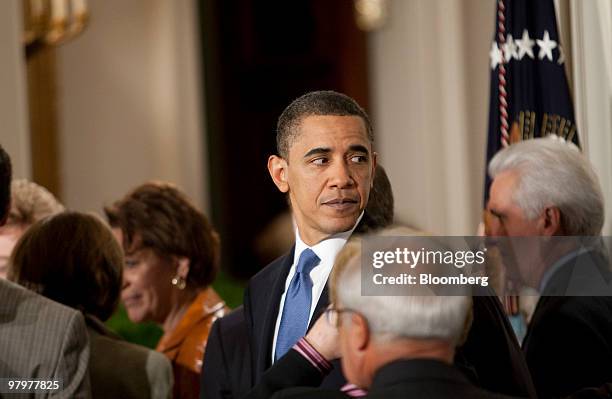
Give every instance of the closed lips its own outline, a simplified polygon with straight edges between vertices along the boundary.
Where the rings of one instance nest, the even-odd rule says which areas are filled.
[[[323,205],[332,206],[330,207],[340,208],[349,207],[354,205],[358,203],[359,202],[355,199],[349,198],[342,198],[338,199],[335,199],[327,201],[324,202]]]

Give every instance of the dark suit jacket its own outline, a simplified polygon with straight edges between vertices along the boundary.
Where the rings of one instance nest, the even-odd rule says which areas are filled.
[[[211,329],[205,354],[201,378],[200,399],[218,399],[241,398],[252,388],[251,369],[251,361],[249,339],[242,305],[227,315],[215,321]]]
[[[92,316],[86,315],[85,319],[90,341],[91,352],[89,366],[92,395],[93,399],[119,398],[126,399],[168,399],[172,397],[173,376],[171,363],[163,354],[138,345],[127,342],[106,328],[99,320]]]
[[[536,398],[535,389],[526,363],[515,335],[501,304],[494,291],[487,287],[479,287],[474,290],[473,303],[473,320],[471,328],[465,343],[456,350],[455,363],[468,377],[476,385],[493,392],[497,392],[512,396],[529,397]]]
[[[567,262],[556,271],[545,288],[535,310],[524,341],[523,348],[539,397],[544,398],[567,396],[580,389],[590,387],[598,387],[607,382],[612,382],[612,296],[558,296],[567,293],[575,295],[593,294],[593,288],[599,282],[610,283],[608,263],[604,257],[594,252],[589,252]]]
[[[289,253],[271,263],[251,279],[245,292],[244,307],[251,348],[252,381],[255,385],[260,379],[263,373],[272,365],[271,358],[274,330],[281,297],[284,291],[285,283],[293,258],[293,247]],[[345,379],[342,374],[337,360],[333,371],[322,382],[323,387],[337,388],[345,384]],[[326,285],[316,306],[309,327],[319,318],[329,304],[328,287]]]
[[[466,399],[471,398],[494,399],[508,398],[507,396],[491,393],[476,387],[469,382],[464,375],[452,366],[439,361],[428,359],[397,360],[380,368],[376,373],[367,398],[423,398],[427,399],[450,398]],[[321,379],[320,373],[295,351],[290,351],[264,374],[261,381],[249,394],[247,399],[286,398],[330,398],[345,399],[349,398],[343,393],[335,389],[313,388]],[[291,369],[295,371],[287,374],[286,369]]]
[[[474,297],[474,322],[466,342],[458,352],[456,362],[470,377],[478,385],[488,390],[514,396],[535,397],[533,385],[526,365],[515,336],[506,318],[500,303],[491,289]],[[273,337],[280,299],[284,289],[285,281],[292,263],[293,247],[289,253],[271,263],[251,279],[245,292],[244,307],[251,349],[252,381],[256,385],[261,379],[263,374],[271,365],[271,356]],[[322,387],[340,388],[345,382],[337,362],[333,371],[322,383]],[[316,307],[311,323],[312,324],[329,304],[328,292],[326,286]]]

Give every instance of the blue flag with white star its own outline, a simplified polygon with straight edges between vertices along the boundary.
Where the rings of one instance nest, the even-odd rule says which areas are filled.
[[[554,4],[553,0],[498,0],[497,7],[495,31],[489,54],[491,74],[490,103],[487,154],[487,164],[498,150],[516,141],[553,134],[579,145],[572,102],[564,67],[565,57],[558,32]],[[488,198],[490,181],[486,172],[485,205]]]

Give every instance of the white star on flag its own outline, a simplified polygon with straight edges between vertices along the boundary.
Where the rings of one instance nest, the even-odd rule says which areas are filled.
[[[522,59],[526,54],[531,58],[534,58],[533,47],[535,44],[534,40],[531,39],[527,30],[525,29],[523,32],[522,38],[514,41],[518,46],[518,59]]]
[[[502,57],[502,53],[498,46],[496,42],[494,42],[496,41],[492,42],[492,46],[490,51],[489,54],[491,61],[491,69],[495,69],[497,65],[502,63],[503,61]]]
[[[553,61],[552,50],[557,47],[557,42],[550,39],[549,33],[546,29],[542,40],[536,40],[538,45],[540,49],[538,56],[541,61],[544,57],[548,58],[551,62]]]
[[[562,65],[564,63],[565,59],[565,55],[563,49],[561,45],[560,44],[558,48],[559,52],[559,56],[557,62],[558,65]]]
[[[511,34],[509,34],[506,39],[506,43],[503,46],[504,53],[505,57],[505,61],[508,63],[512,59],[518,59],[517,46]]]

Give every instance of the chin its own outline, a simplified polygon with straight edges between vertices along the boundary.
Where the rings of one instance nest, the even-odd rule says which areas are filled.
[[[341,217],[336,217],[328,219],[329,220],[328,225],[330,229],[336,233],[343,232],[352,229],[357,221],[359,216],[361,212],[360,211],[355,213]]]
[[[348,230],[352,229],[356,221],[356,219],[354,219],[349,221],[343,222],[334,223],[333,225],[329,225],[327,229],[328,234],[336,234],[348,231]]]
[[[127,315],[131,322],[136,323],[141,323],[146,321],[144,316],[139,312],[133,312],[127,311]]]

